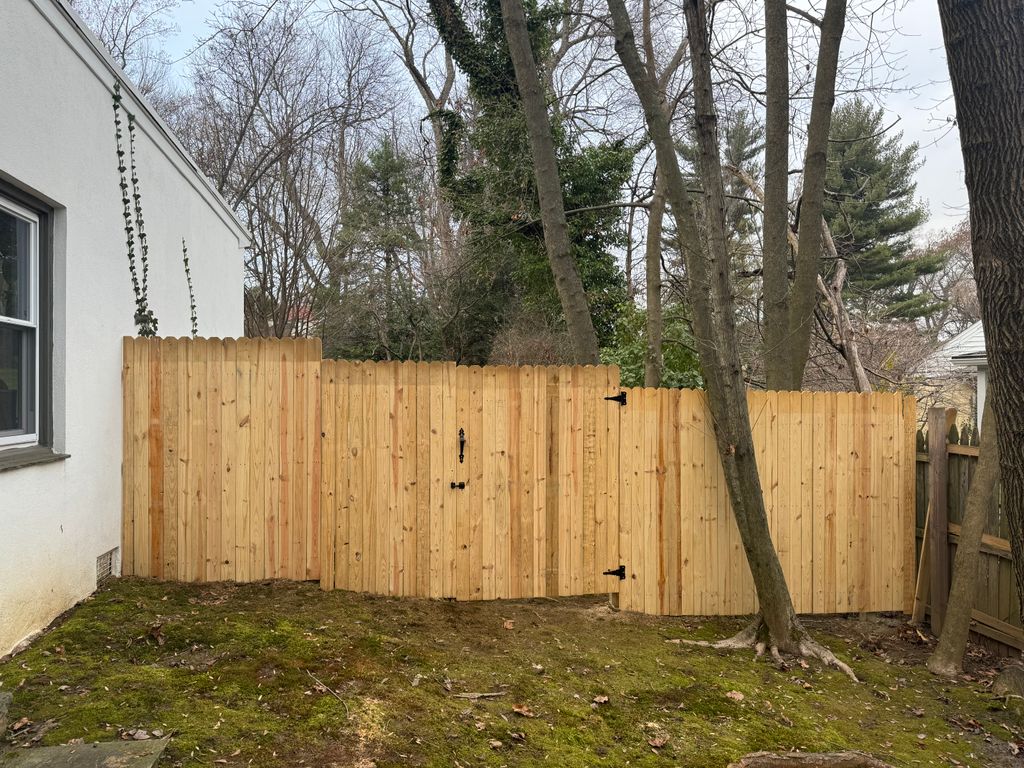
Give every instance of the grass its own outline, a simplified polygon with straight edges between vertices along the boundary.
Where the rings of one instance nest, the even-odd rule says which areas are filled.
[[[563,766],[722,766],[748,752],[763,749],[861,749],[899,766],[1012,764],[1007,739],[1014,738],[1021,719],[975,680],[949,682],[933,678],[920,664],[924,651],[898,622],[817,621],[816,635],[853,666],[865,682],[857,685],[835,672],[796,664],[783,671],[746,653],[723,653],[677,644],[674,639],[720,637],[737,629],[738,621],[659,619],[613,613],[596,600],[461,604],[321,592],[312,584],[186,585],[122,579],[97,593],[21,654],[0,664],[0,690],[14,692],[11,720],[31,719],[13,738],[47,744],[115,739],[126,729],[162,730],[174,735],[161,765],[500,766],[551,764]],[[473,691],[503,695],[476,701],[455,697]]]

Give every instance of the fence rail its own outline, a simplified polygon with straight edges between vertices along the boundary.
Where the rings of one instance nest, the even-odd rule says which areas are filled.
[[[318,340],[125,339],[124,348],[124,573],[185,581],[319,579],[324,588],[467,600],[618,592],[622,608],[656,614],[743,614],[756,608],[752,584],[730,507],[703,393],[689,390],[621,389],[616,367],[480,367],[438,363],[322,362]],[[749,398],[757,456],[772,532],[798,612],[909,610],[913,595],[913,400],[889,394],[751,392]]]

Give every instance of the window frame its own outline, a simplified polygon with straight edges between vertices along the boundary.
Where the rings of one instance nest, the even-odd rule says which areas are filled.
[[[29,224],[29,267],[28,274],[29,284],[27,294],[29,307],[28,320],[0,315],[0,324],[11,327],[28,329],[33,332],[34,345],[32,359],[33,366],[32,375],[33,386],[31,390],[33,421],[29,431],[0,433],[0,450],[36,445],[40,445],[42,436],[41,367],[40,355],[41,347],[41,280],[42,254],[40,230],[42,224],[39,213],[25,207],[18,201],[5,194],[5,190],[0,186],[0,210]]]

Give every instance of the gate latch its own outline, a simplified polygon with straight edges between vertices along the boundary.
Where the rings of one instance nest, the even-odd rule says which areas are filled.
[[[623,390],[624,391],[620,391],[618,395],[610,396],[603,398],[608,401],[613,401],[618,403],[622,406],[627,406],[627,392]]]
[[[613,576],[617,576],[621,580],[625,580],[626,576],[625,564],[621,564],[617,568],[604,571],[603,575]]]
[[[461,490],[466,488],[466,484],[465,481],[456,482],[452,481],[450,484],[451,489],[457,489]]]

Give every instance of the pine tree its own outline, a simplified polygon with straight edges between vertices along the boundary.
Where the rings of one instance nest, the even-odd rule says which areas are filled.
[[[916,278],[939,271],[943,263],[941,254],[912,253],[912,231],[925,220],[926,210],[915,197],[917,187],[912,177],[920,165],[918,144],[914,143],[903,145],[903,133],[887,135],[883,110],[872,106],[863,99],[855,99],[839,107],[834,113],[830,135],[824,216],[831,229],[839,256],[847,260],[849,273],[845,298],[850,306],[860,311],[866,318],[911,320],[929,315],[941,307],[929,296],[915,292]]]

